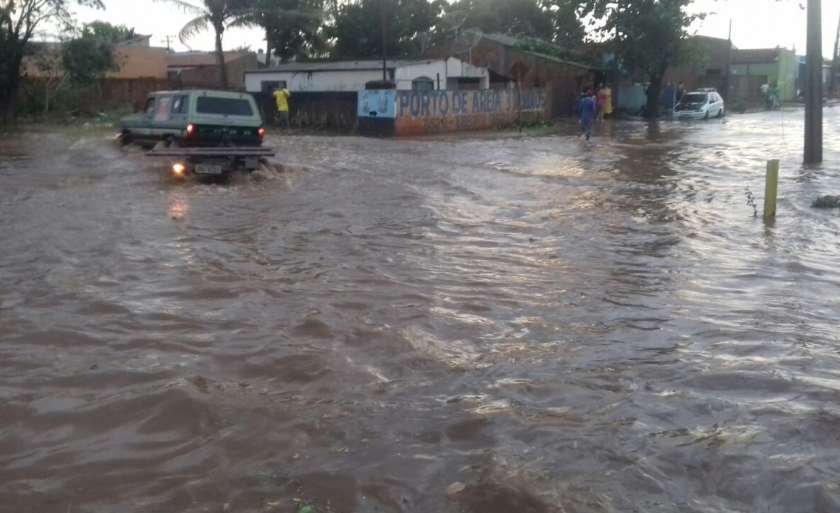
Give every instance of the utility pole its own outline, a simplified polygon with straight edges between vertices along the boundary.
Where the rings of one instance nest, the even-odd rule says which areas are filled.
[[[732,19],[730,18],[729,22],[728,45],[727,49],[726,66],[726,70],[724,80],[723,94],[724,98],[727,102],[730,100],[730,79],[731,67],[732,33]]]
[[[173,39],[174,41],[174,36],[168,35],[163,39],[166,44],[167,51],[171,51],[171,43]]]
[[[380,0],[381,32],[381,49],[383,82],[388,81],[387,71],[386,34],[386,24],[387,20],[386,13],[386,4],[387,0]]]
[[[823,93],[822,70],[823,65],[822,52],[821,17],[821,0],[808,0],[807,9],[808,30],[807,35],[807,71],[805,121],[804,163],[811,164],[822,162],[823,158],[823,123],[822,100]]]
[[[839,17],[833,50],[830,83],[830,94],[833,96],[837,94],[837,76],[840,71],[840,17]]]

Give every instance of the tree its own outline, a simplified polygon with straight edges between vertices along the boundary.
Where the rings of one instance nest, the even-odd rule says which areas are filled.
[[[113,42],[105,38],[113,38],[114,33],[108,33],[97,36],[95,30],[86,29],[80,37],[71,40],[63,45],[61,61],[63,67],[71,81],[80,85],[87,85],[92,83],[106,71],[117,69],[113,55]]]
[[[389,57],[415,57],[422,53],[420,36],[432,31],[439,19],[442,9],[442,2],[438,0],[431,1],[423,0],[357,0],[337,5],[334,12],[334,22],[327,30],[327,35],[334,40],[332,57],[338,59],[367,58],[382,56],[381,31],[382,8],[386,11],[384,16],[389,22],[386,28],[386,52]]]
[[[183,0],[156,0],[174,5],[193,17],[195,17],[183,26],[179,33],[179,39],[184,44],[197,34],[212,28],[215,38],[215,51],[219,68],[221,86],[226,90],[228,86],[228,80],[223,47],[223,37],[225,30],[229,27],[243,24],[246,19],[253,15],[253,10],[247,0],[201,0],[200,4],[196,4]]]
[[[254,0],[251,14],[242,19],[240,23],[262,27],[265,33],[266,43],[266,54],[269,62],[273,53],[278,55],[284,62],[294,58],[298,59],[323,52],[325,45],[322,30],[322,24],[324,17],[324,0]]]
[[[30,54],[34,66],[38,68],[44,92],[43,99],[43,113],[49,112],[54,99],[69,86],[86,87],[96,84],[96,80],[105,72],[118,69],[113,57],[113,44],[129,38],[134,32],[124,26],[115,26],[105,22],[96,21],[87,25],[73,37],[58,44],[49,44],[35,45]]]
[[[72,23],[72,17],[68,8],[72,3],[100,8],[104,8],[101,0],[0,0],[0,116],[5,123],[14,118],[16,102],[20,85],[21,66],[25,53],[36,30],[47,22],[66,26]]]
[[[577,12],[579,5],[578,0],[546,0],[544,7],[551,15],[552,26],[553,30],[552,39],[553,43],[570,51],[576,50],[582,47],[585,39],[585,31]]]
[[[460,0],[447,8],[447,13],[460,13],[465,19],[461,28],[466,29],[477,29],[487,33],[499,33],[513,35],[524,35],[550,41],[554,40],[554,23],[553,14],[537,0]]]
[[[94,21],[85,25],[82,31],[82,37],[87,37],[92,38],[102,43],[110,44],[114,44],[130,40],[134,37],[134,30],[122,25],[116,25],[103,21]]]
[[[692,0],[586,0],[581,7],[580,14],[584,16],[590,16],[594,23],[598,23],[595,29],[608,38],[612,38],[616,44],[622,68],[628,71],[642,73],[649,83],[645,116],[649,118],[657,118],[659,111],[659,98],[665,73],[669,66],[677,65],[686,60],[686,45],[687,29],[695,20],[704,18],[704,14],[687,14],[686,9]]]

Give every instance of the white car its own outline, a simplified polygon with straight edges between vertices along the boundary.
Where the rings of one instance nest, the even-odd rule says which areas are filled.
[[[685,94],[678,104],[674,107],[674,119],[708,119],[714,117],[723,117],[725,114],[725,106],[724,101],[720,95],[714,90],[699,90]]]

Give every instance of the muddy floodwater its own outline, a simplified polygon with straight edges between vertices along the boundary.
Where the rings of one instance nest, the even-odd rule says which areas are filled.
[[[571,135],[488,134],[405,140],[304,136],[270,139],[280,152],[269,168],[216,183],[167,179],[163,164],[111,143],[106,130],[25,128],[0,139],[0,513],[291,513],[310,505],[317,513],[712,513],[827,513],[840,511],[840,212],[810,208],[817,195],[840,193],[840,113],[840,108],[826,110],[826,164],[802,168],[802,110],[745,115],[694,124],[622,122],[600,129],[590,145]],[[779,217],[773,225],[761,221],[765,159],[781,158]],[[746,200],[753,194],[760,216]]]

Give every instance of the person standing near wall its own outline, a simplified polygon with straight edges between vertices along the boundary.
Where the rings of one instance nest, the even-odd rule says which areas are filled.
[[[289,112],[289,98],[292,94],[284,87],[278,87],[272,94],[276,102],[277,114],[277,122],[281,128],[289,128],[290,117]]]
[[[676,104],[680,103],[683,97],[686,93],[684,82],[680,81],[678,87],[676,95]]]
[[[661,94],[661,106],[664,111],[669,115],[673,113],[675,97],[676,92],[674,88],[673,83],[669,81],[664,88]]]
[[[598,119],[603,120],[605,116],[609,116],[613,113],[612,96],[612,90],[607,84],[603,84],[597,93]]]
[[[599,123],[604,120],[605,112],[606,96],[604,92],[604,84],[600,84],[595,94],[596,108],[596,119]]]
[[[591,137],[593,123],[596,113],[596,105],[592,90],[590,89],[586,91],[586,92],[580,103],[580,119],[582,134],[586,138],[587,142]]]

